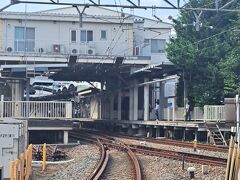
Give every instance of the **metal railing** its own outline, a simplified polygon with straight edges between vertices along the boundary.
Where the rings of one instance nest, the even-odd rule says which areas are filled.
[[[222,121],[226,119],[225,116],[225,110],[224,105],[214,105],[216,106],[210,105],[205,105],[204,108],[204,120],[207,121]]]
[[[205,105],[204,108],[198,107],[194,107],[193,111],[191,111],[191,120],[194,121],[222,121],[226,120],[225,115],[225,107],[222,105],[217,105],[219,106],[213,105]],[[164,108],[163,116],[165,120],[169,120],[173,121],[175,120],[184,121],[185,119],[184,113],[185,109],[182,107],[178,107],[180,108],[175,109],[175,113],[173,118],[173,109]]]
[[[27,40],[21,39],[16,40],[14,39],[5,38],[0,40],[2,42],[2,46],[0,46],[0,53],[8,55],[20,55],[25,54],[32,56],[58,56],[75,55],[83,57],[87,56],[94,57],[101,56],[112,57],[119,56],[130,57],[131,60],[133,56],[136,60],[150,60],[151,58],[150,54],[145,55],[143,54],[139,56],[134,56],[131,43],[127,42],[124,40],[120,40],[117,46],[113,48],[109,47],[110,41],[104,41],[98,40],[100,41],[80,42],[73,42],[67,41],[57,40],[25,39]],[[165,53],[160,53],[163,54]]]
[[[17,118],[45,118],[49,119],[54,118],[52,119],[59,118],[72,118],[72,103],[70,102],[62,102],[54,101],[56,102],[44,101],[1,101],[0,104],[0,113],[2,118],[12,117]]]
[[[49,39],[51,40],[35,39],[12,39],[6,38],[8,39],[0,39],[2,41],[3,45],[1,51],[8,53],[14,53],[23,52],[27,53],[50,54],[60,54],[93,55],[107,55],[116,54],[120,55],[133,56],[133,52],[132,49],[130,52],[129,48],[131,49],[131,43],[127,42],[123,39],[119,41],[117,46],[114,48],[109,47],[110,42],[108,41],[104,41],[98,40],[100,41],[79,42],[75,42],[59,40]]]
[[[202,121],[204,116],[203,108],[198,107],[194,107],[193,111],[191,113],[191,120],[196,121]],[[175,119],[178,120],[185,120],[185,118],[184,114],[185,108],[181,107],[180,107],[176,109],[175,114]]]
[[[0,114],[2,118],[14,117],[15,118],[36,118],[49,119],[68,118],[72,118],[73,111],[72,106],[72,102],[62,101],[63,102],[57,101],[52,102],[48,101],[0,101]],[[194,107],[194,109],[191,113],[191,120],[196,121],[222,121],[226,120],[225,115],[225,108],[223,105],[221,106],[205,105],[204,108]],[[177,120],[184,121],[185,119],[184,114],[184,107],[180,107],[175,109],[174,113],[173,110],[174,109],[164,108],[163,112],[163,119],[173,121]]]

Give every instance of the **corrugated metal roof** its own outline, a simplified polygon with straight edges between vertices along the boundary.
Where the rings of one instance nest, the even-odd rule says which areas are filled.
[[[110,9],[102,7],[97,7],[91,6],[88,8],[86,8],[84,12],[85,16],[89,15],[90,16],[95,16],[109,18],[117,18],[121,17],[122,13],[122,12],[117,11]],[[42,11],[33,12],[33,14],[51,15],[60,16],[58,15],[65,16],[77,16],[79,15],[77,10],[75,7],[69,6],[70,7],[59,8]],[[144,25],[145,27],[160,28],[172,28],[172,24],[170,23],[164,22],[160,22],[153,19],[148,18],[136,15],[132,15],[124,12],[123,14],[126,18],[126,16],[131,16],[130,19],[144,19]],[[82,11],[83,7],[82,6],[78,6],[79,10]],[[152,26],[153,23],[155,23],[155,26]]]
[[[174,64],[170,62],[164,62],[160,64],[147,65],[149,66],[144,67],[134,71],[130,74],[133,74],[131,75],[143,72],[150,72],[154,69],[162,69],[164,65],[165,67],[167,65],[171,66],[172,65],[173,67]]]

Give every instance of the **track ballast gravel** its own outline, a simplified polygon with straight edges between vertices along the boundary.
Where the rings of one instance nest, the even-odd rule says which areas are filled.
[[[67,151],[67,155],[68,155],[70,159],[74,159],[74,161],[68,163],[63,165],[48,165],[47,168],[46,172],[42,172],[40,168],[35,168],[33,169],[34,175],[34,179],[39,180],[85,180],[91,173],[94,169],[100,158],[100,152],[98,146],[94,145],[79,145],[79,146],[72,148]]]

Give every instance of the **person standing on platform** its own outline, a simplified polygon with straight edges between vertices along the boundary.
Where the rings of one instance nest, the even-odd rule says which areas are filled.
[[[189,100],[186,101],[185,110],[185,121],[190,121],[191,119],[191,112],[190,107]]]
[[[159,120],[159,110],[160,112],[159,100],[156,100],[155,110],[156,120]]]

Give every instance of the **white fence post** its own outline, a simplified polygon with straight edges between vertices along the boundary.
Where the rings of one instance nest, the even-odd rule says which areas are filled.
[[[225,109],[223,105],[215,105],[217,106],[211,105],[205,105],[204,108],[204,121],[218,121],[225,120]]]
[[[4,114],[4,95],[1,95],[1,118],[3,118]]]
[[[4,101],[2,96],[1,98],[0,107],[0,114],[1,118],[8,117],[13,117],[34,118],[72,118],[72,102],[61,102],[55,101],[57,102],[41,101]]]
[[[72,102],[67,102],[65,108],[66,110],[65,115],[66,113],[65,117],[68,118],[72,118]]]
[[[237,127],[236,132],[237,136],[238,148],[239,146],[240,137],[239,134],[239,109],[240,111],[239,104],[239,95],[236,95],[236,123]]]

